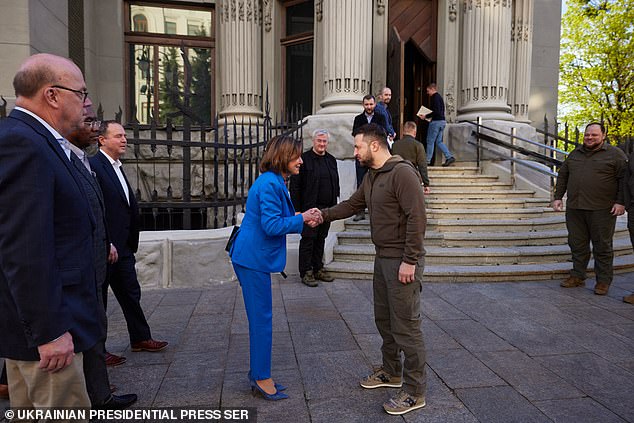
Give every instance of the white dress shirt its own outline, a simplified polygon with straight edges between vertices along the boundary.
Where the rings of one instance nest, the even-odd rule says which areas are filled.
[[[125,194],[128,205],[130,205],[129,192],[128,186],[124,176],[121,169],[122,164],[119,160],[115,160],[102,150],[100,148],[100,152],[105,155],[105,156],[109,161],[113,167],[114,171],[117,176]]]

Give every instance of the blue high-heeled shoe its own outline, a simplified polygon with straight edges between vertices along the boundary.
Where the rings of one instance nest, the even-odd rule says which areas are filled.
[[[287,387],[281,384],[279,384],[275,382],[274,385],[277,391],[284,391],[288,388]],[[251,381],[255,382],[255,380],[256,379],[252,378],[250,370],[249,369],[248,375],[249,381]]]
[[[250,382],[252,394],[255,396],[258,392],[262,395],[265,400],[275,401],[289,398],[287,394],[281,392],[277,387],[278,384],[275,384],[276,390],[277,390],[275,394],[268,394],[259,386],[254,378],[252,378],[249,371],[248,377]],[[286,387],[280,385],[282,388],[286,389]]]

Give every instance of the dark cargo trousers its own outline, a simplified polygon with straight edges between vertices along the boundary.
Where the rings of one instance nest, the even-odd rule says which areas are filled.
[[[590,243],[592,243],[592,253],[596,265],[594,265],[597,283],[604,283],[609,285],[613,279],[613,239],[616,221],[616,217],[610,213],[610,209],[598,210],[568,209],[566,211],[566,222],[568,233],[568,243],[572,254],[573,268],[569,274],[582,279],[586,279],[586,272],[590,256]]]
[[[424,266],[424,258],[420,259],[416,267],[415,281],[405,285],[398,281],[398,272],[401,262],[401,258],[384,258],[376,256],[374,264],[373,287],[375,323],[383,341],[382,349],[383,369],[390,374],[397,376],[403,374],[403,389],[411,395],[420,396],[426,393],[426,356],[421,325],[420,299]],[[401,364],[401,350],[404,355],[404,360]]]
[[[302,278],[308,270],[316,273],[323,268],[323,262],[325,239],[327,238],[330,226],[330,223],[323,223],[312,229],[309,225],[304,225],[299,246],[299,262],[298,264],[300,275]]]

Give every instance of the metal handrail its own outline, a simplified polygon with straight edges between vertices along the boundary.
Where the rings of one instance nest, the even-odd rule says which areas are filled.
[[[558,173],[550,170],[546,168],[539,167],[532,164],[533,162],[528,161],[512,157],[509,157],[499,152],[481,145],[480,148],[486,151],[504,158],[512,161],[513,162],[541,173],[551,177],[557,177]],[[477,142],[469,141],[467,143],[472,145],[477,146]]]
[[[470,121],[466,121],[466,123],[469,123],[477,127],[486,129],[491,131],[523,141],[536,146],[545,148],[545,149],[553,151],[557,153],[563,154],[567,156],[569,152],[544,144],[525,138],[511,134],[503,132],[498,129],[489,127],[477,122]]]

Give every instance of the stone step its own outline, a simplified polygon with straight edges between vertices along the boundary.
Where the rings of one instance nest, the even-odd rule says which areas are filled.
[[[483,191],[512,190],[513,186],[511,183],[503,182],[491,182],[471,181],[468,179],[461,181],[457,181],[453,182],[449,181],[445,182],[440,182],[434,181],[430,176],[430,183],[432,187],[446,191],[473,192]]]
[[[474,174],[474,175],[446,174],[439,173],[437,174],[429,175],[431,184],[433,185],[441,183],[449,182],[464,183],[487,182],[499,182],[499,176],[493,175]]]
[[[426,263],[430,265],[498,265],[529,264],[551,262],[564,262],[570,259],[570,248],[565,244],[563,245],[524,246],[478,248],[470,247],[455,247],[449,248],[432,246],[426,247]],[[335,245],[334,250],[334,261],[373,261],[375,254],[374,244],[357,244],[355,245]],[[633,253],[629,237],[621,237],[614,240],[614,256],[624,255]]]
[[[499,198],[495,199],[491,198],[479,198],[466,200],[455,198],[431,198],[427,197],[426,200],[427,209],[454,209],[477,208],[497,208],[501,209],[516,208],[541,207],[550,207],[550,200],[546,198]]]
[[[518,231],[533,231],[548,230],[565,229],[565,216],[562,212],[561,214],[549,214],[545,217],[521,219],[456,219],[442,219],[428,218],[427,225],[427,230],[432,231],[436,230],[440,232],[473,232],[478,233],[495,232]],[[370,231],[369,221],[366,217],[366,219],[356,222],[351,219],[346,220],[346,233],[348,230],[355,231],[361,230]]]
[[[476,220],[487,219],[522,219],[542,217],[558,214],[563,214],[563,212],[556,212],[550,207],[539,207],[517,208],[500,209],[496,208],[457,208],[451,209],[427,209],[427,215],[429,219],[472,219]]]
[[[459,282],[463,283],[476,282],[499,282],[532,281],[552,279],[563,279],[568,276],[571,266],[570,262],[562,262],[558,263],[522,264],[497,266],[493,265],[469,266],[458,266],[426,265],[423,277],[424,283],[447,282]],[[352,279],[372,279],[373,271],[373,263],[368,261],[354,263],[346,262],[333,262],[324,267],[337,278]],[[626,254],[615,257],[614,262],[614,273],[624,273],[634,271],[634,254]],[[591,277],[594,264],[592,259],[589,264],[590,273],[587,277]]]
[[[473,190],[464,186],[463,185],[461,190],[456,187],[445,188],[432,185],[431,188],[431,192],[426,198],[433,199],[454,198],[467,200],[470,199],[481,199],[488,198],[492,199],[503,198],[519,198],[532,197],[535,195],[535,191],[527,190],[507,189]]]
[[[451,232],[427,231],[425,238],[425,246],[458,247],[474,247],[478,248],[487,247],[535,246],[550,245],[567,245],[567,230],[564,228],[555,230],[527,231],[499,232]],[[372,244],[371,236],[369,230],[344,231],[337,235],[339,245],[345,245]],[[625,221],[618,221],[615,233],[615,238],[628,237],[629,233]]]
[[[481,174],[480,169],[476,166],[452,166],[448,167],[436,166],[428,166],[428,175],[431,177],[437,175],[476,175]]]

